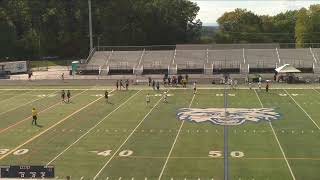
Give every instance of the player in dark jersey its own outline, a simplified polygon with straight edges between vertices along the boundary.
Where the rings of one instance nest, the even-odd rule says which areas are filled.
[[[119,87],[119,80],[117,80],[116,83],[116,88],[118,91]]]
[[[121,79],[120,82],[120,91],[123,86],[124,88],[123,84],[123,81]]]
[[[125,82],[126,90],[128,90],[129,84],[129,80],[126,80]]]
[[[109,103],[109,99],[107,98],[109,98],[109,94],[107,90],[105,92],[105,97],[106,103]]]
[[[69,103],[70,102],[71,94],[70,90],[67,90],[67,102]]]
[[[65,91],[63,89],[61,92],[61,96],[62,102],[65,102]]]
[[[269,92],[269,82],[267,82],[266,87],[266,92]]]

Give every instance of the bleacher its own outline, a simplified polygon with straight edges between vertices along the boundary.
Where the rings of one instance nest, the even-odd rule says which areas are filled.
[[[208,62],[213,64],[213,73],[217,74],[220,73],[228,73],[226,72],[233,73],[239,73],[240,71],[240,63],[244,62],[243,61],[243,50],[241,49],[231,49],[227,50],[209,50],[208,53]]]
[[[205,61],[206,61],[206,51],[204,50],[178,50],[177,49],[176,54],[173,64],[176,64],[178,69],[178,74],[187,74],[185,73],[194,74],[202,74]]]
[[[137,63],[138,62],[139,62],[142,52],[143,51],[114,51],[112,55],[109,59],[108,65],[109,67],[109,74],[133,74],[133,69]]]
[[[96,51],[92,57],[92,58],[89,62],[88,64],[93,65],[104,65],[104,62],[105,64],[107,60],[111,53],[111,51]]]
[[[163,48],[134,47],[134,49],[122,48],[115,48],[109,47],[106,49],[100,48],[91,55],[87,63],[89,66],[99,70],[99,75],[126,74],[155,74],[205,74],[228,73],[243,73],[240,68],[247,68],[249,73],[273,73],[275,68],[285,64],[291,64],[299,69],[303,72],[313,72],[314,66],[320,56],[320,48],[314,48],[282,49],[278,46],[274,44],[268,45],[194,45],[178,45],[174,48],[167,49]]]
[[[278,50],[279,52],[280,59],[283,64],[290,64],[302,71],[308,73],[308,72],[312,72],[312,69],[314,61],[312,54],[309,48],[300,48],[298,49],[280,49]]]
[[[313,52],[317,61],[319,62],[320,60],[320,48],[315,48],[314,47]]]
[[[164,74],[168,73],[168,67],[172,61],[174,55],[174,51],[164,50],[160,50],[158,51],[145,51],[141,62],[143,65],[143,73],[146,74]]]
[[[255,73],[260,73],[264,72],[265,73],[269,73],[274,72],[275,67],[279,64],[279,60],[277,54],[276,49],[246,49],[245,52],[245,57],[246,63],[250,65],[250,72]]]

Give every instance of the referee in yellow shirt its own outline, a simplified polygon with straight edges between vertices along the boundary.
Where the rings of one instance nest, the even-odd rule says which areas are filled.
[[[32,124],[33,126],[33,124],[37,126],[37,116],[38,114],[36,108],[33,108],[32,111],[32,118],[33,116]]]

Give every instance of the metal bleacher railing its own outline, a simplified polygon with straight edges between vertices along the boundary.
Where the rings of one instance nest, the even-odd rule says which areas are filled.
[[[320,53],[320,44],[308,44],[309,48],[291,48],[298,46],[294,44],[213,44],[209,45],[202,45],[148,46],[101,46],[92,51],[91,52],[86,62],[100,66],[100,68],[113,70],[124,69],[164,69],[168,68],[187,69],[194,69],[205,68],[203,69],[218,68],[223,69],[247,67],[258,69],[268,68],[270,69],[275,68],[286,63],[291,64],[299,68],[311,68],[318,64]],[[106,53],[105,57],[98,55],[100,53]]]

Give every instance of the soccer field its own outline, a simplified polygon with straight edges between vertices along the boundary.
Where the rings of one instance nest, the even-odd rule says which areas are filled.
[[[88,179],[105,180],[151,180],[155,179],[174,180],[222,180],[226,178],[233,180],[320,180],[320,89],[307,88],[303,89],[271,89],[268,94],[264,91],[244,89],[233,90],[200,88],[194,96],[192,89],[169,89],[167,103],[163,102],[162,91],[153,91],[146,88],[126,91],[115,91],[110,88],[110,103],[105,103],[103,87],[99,89],[76,87],[40,87],[32,87],[0,89],[0,165],[53,165],[55,169],[55,175],[58,180],[70,175],[72,179],[84,180]],[[61,103],[60,89],[70,88],[72,95],[71,103]],[[31,111],[34,106],[39,112],[38,121],[39,127],[31,125]],[[146,107],[146,96],[148,92],[151,96],[151,103]]]

